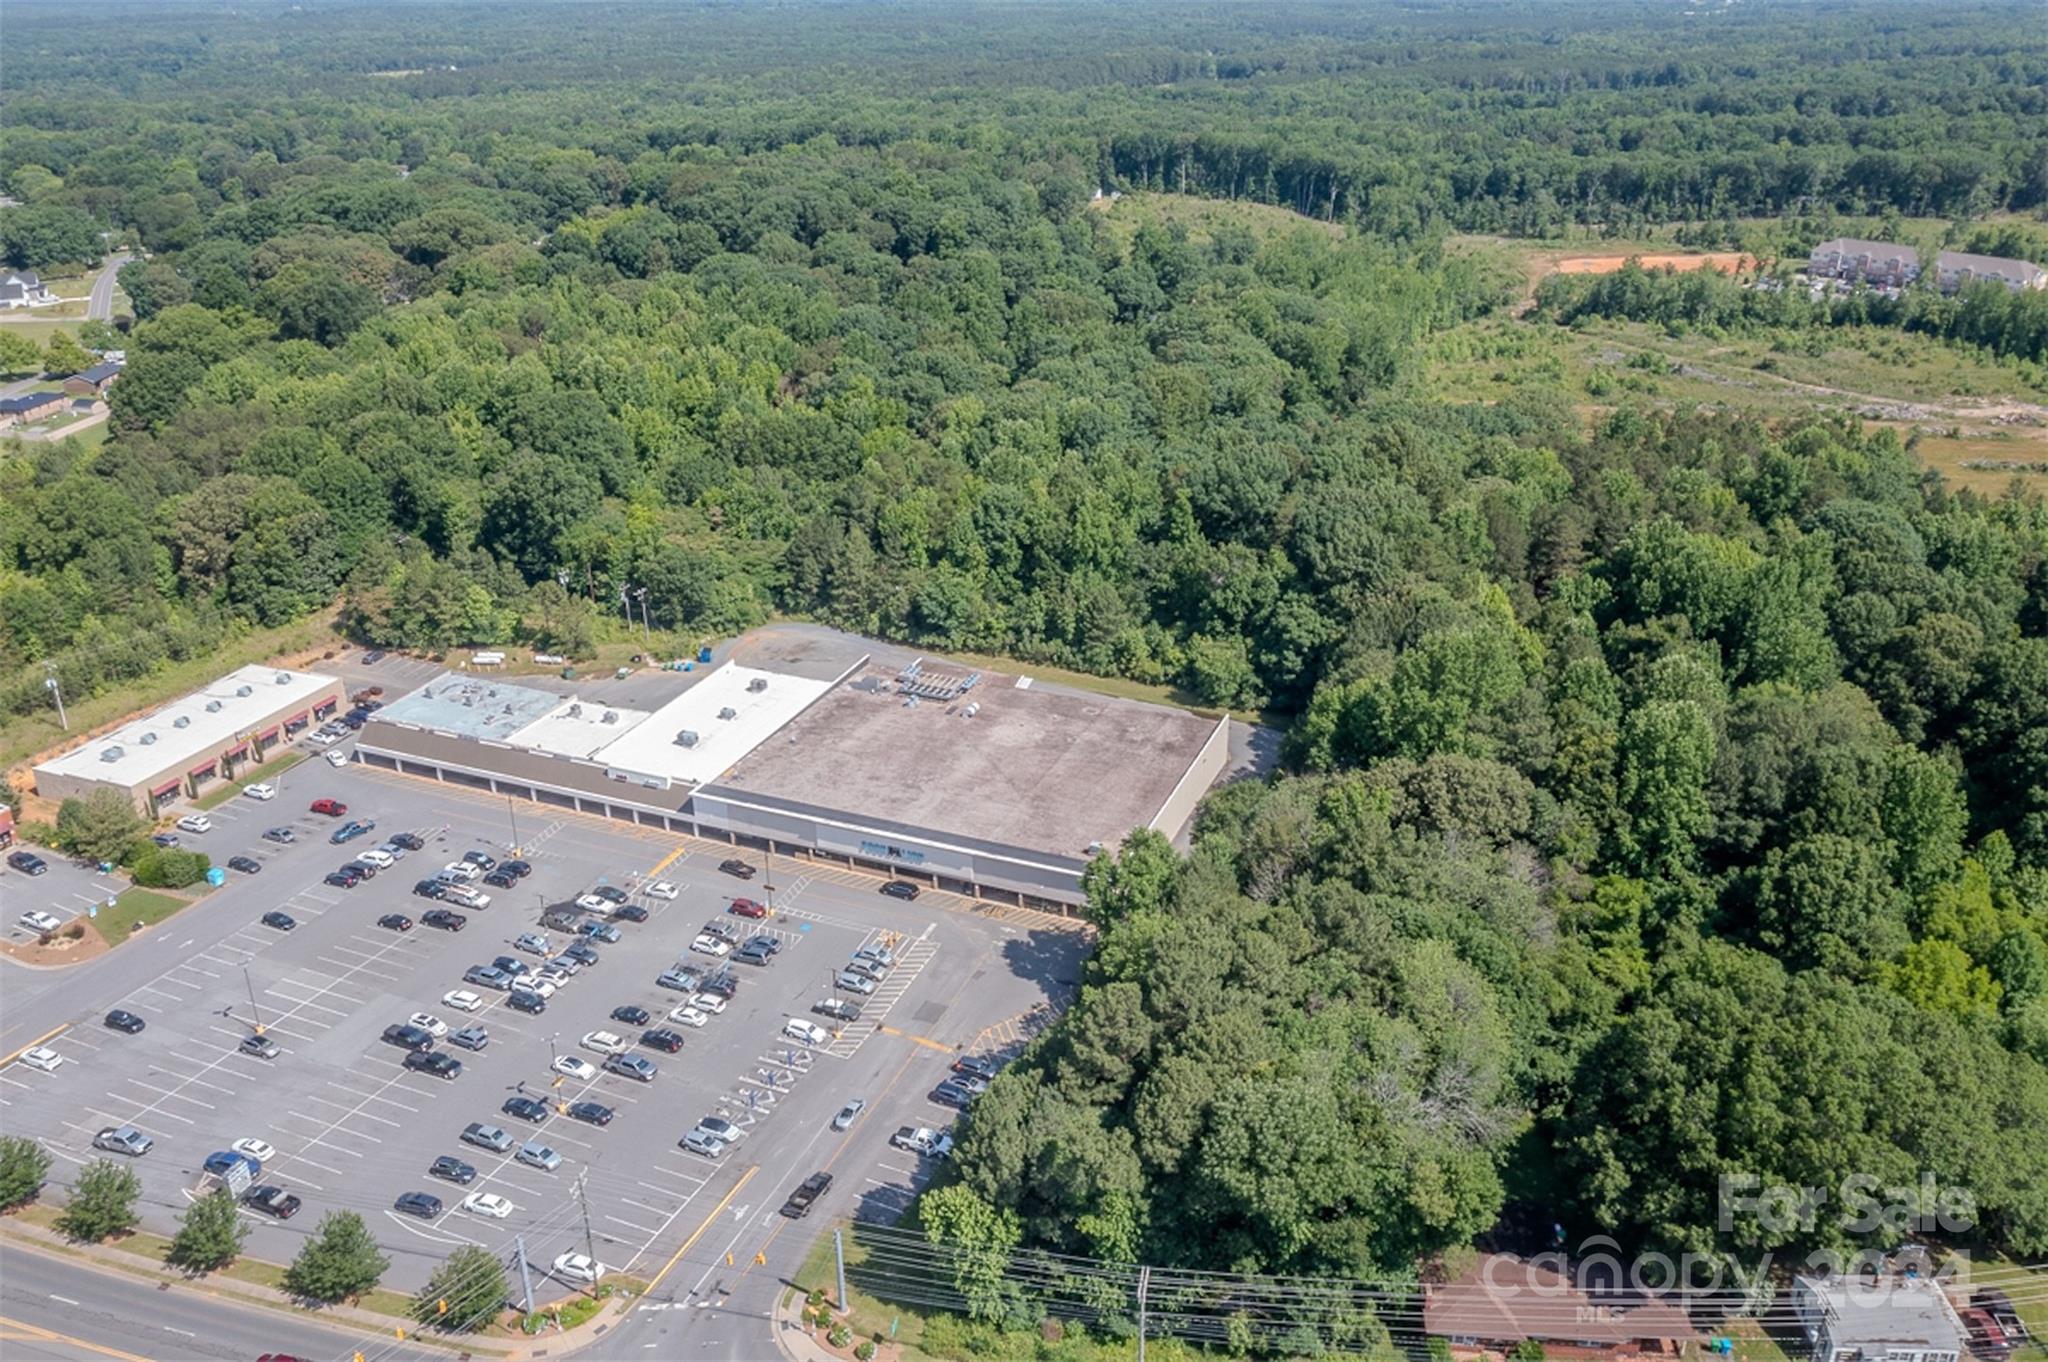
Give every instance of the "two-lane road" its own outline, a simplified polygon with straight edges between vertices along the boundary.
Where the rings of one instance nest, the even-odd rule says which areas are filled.
[[[113,315],[113,302],[119,269],[133,257],[130,252],[122,251],[108,257],[93,285],[88,300],[87,320],[111,321]]]

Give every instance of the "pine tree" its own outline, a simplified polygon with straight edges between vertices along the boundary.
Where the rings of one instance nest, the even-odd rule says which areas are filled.
[[[380,1253],[361,1216],[351,1210],[325,1214],[312,1238],[306,1243],[284,1276],[283,1287],[299,1297],[330,1303],[361,1295],[374,1287],[390,1262]]]
[[[413,1315],[417,1320],[453,1331],[466,1332],[485,1327],[503,1306],[509,1293],[503,1264],[495,1255],[475,1246],[465,1246],[452,1253],[437,1269],[413,1301]]]
[[[0,1137],[0,1208],[11,1208],[34,1200],[39,1194],[46,1180],[50,1164],[50,1156],[37,1140],[25,1137]]]
[[[222,1186],[192,1205],[187,1211],[165,1257],[166,1263],[195,1272],[208,1272],[225,1266],[238,1257],[249,1227],[239,1213],[234,1195]]]
[[[80,1241],[97,1242],[133,1228],[138,1222],[135,1205],[140,1189],[139,1179],[131,1168],[103,1158],[85,1167],[74,1184],[69,1202],[56,1224],[60,1232]]]

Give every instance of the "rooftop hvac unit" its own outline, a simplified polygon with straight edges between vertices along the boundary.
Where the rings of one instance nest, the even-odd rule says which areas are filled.
[[[978,702],[974,702],[967,705],[963,711],[964,717],[972,719],[979,711],[979,706]]]
[[[206,713],[218,713],[222,708],[222,703],[219,699],[208,700],[205,706]]]
[[[278,671],[275,676],[275,683],[279,685],[287,685],[291,683],[292,677],[290,673],[283,671]]]
[[[111,744],[103,749],[100,755],[100,760],[107,763],[118,762],[125,754],[125,749],[117,744]]]
[[[573,719],[580,718],[583,712],[580,703],[572,703],[568,708],[566,712],[566,717]]]
[[[188,728],[191,722],[189,716],[181,715],[173,719],[173,727],[181,729]]]
[[[749,693],[762,693],[769,687],[766,677],[757,677],[750,680],[747,689]]]
[[[237,697],[245,698],[253,694],[253,687],[245,684],[237,688],[235,693]]]
[[[433,691],[430,685],[422,688],[422,694],[425,699],[433,699]]]
[[[149,731],[142,734],[139,740],[142,745],[153,745],[158,739],[158,735],[153,731]]]
[[[475,707],[477,697],[473,692],[463,696],[463,702],[466,707]]]
[[[692,730],[683,730],[678,733],[674,744],[687,748],[692,748],[697,745],[699,738],[698,733]]]
[[[618,718],[617,712],[612,711],[605,711],[601,718],[601,723],[609,725],[617,723]]]

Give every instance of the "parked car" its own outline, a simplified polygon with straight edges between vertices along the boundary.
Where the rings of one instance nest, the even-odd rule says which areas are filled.
[[[260,919],[261,924],[281,931],[291,931],[297,926],[296,921],[289,915],[281,911],[273,910],[263,914]]]
[[[685,1040],[678,1032],[665,1028],[645,1030],[640,1038],[642,1044],[666,1053],[677,1053],[684,1047]]]
[[[387,914],[380,917],[377,921],[377,925],[381,928],[401,932],[407,932],[413,929],[414,925],[412,919],[401,914]]]
[[[721,937],[706,933],[701,933],[694,938],[689,947],[690,951],[718,958],[722,958],[730,954],[733,948],[730,942]]]
[[[613,1009],[609,1018],[633,1026],[645,1025],[650,1019],[650,1014],[646,1009],[633,1005],[622,1005]]]
[[[431,1050],[435,1037],[422,1027],[408,1023],[398,1023],[386,1027],[381,1038],[387,1043],[415,1052]]]
[[[409,851],[418,851],[424,848],[425,842],[418,834],[407,832],[401,832],[392,835],[390,840],[397,845]]]
[[[23,1051],[19,1058],[19,1062],[30,1068],[45,1072],[54,1072],[66,1062],[62,1055],[46,1046],[36,1046]]]
[[[212,830],[213,824],[210,818],[203,814],[196,813],[186,815],[178,819],[176,825],[179,830],[195,834],[205,834]]]
[[[657,881],[643,887],[643,891],[647,896],[664,901],[673,901],[679,897],[679,888],[671,882],[665,881]]]
[[[954,1073],[980,1078],[985,1081],[991,1079],[999,1072],[1000,1066],[993,1058],[975,1055],[965,1055],[955,1060],[951,1067]]]
[[[972,1102],[974,1094],[962,1084],[948,1080],[941,1083],[928,1094],[928,1100],[940,1105],[959,1110],[965,1110]]]
[[[404,859],[408,852],[407,848],[395,839],[388,839],[376,849],[393,862]]]
[[[492,1219],[505,1219],[515,1207],[508,1199],[498,1194],[486,1192],[476,1192],[465,1197],[460,1208],[469,1213]]]
[[[699,984],[700,991],[713,994],[729,1000],[736,996],[739,986],[739,977],[729,969],[723,969],[703,978]]]
[[[868,945],[856,950],[853,956],[853,960],[868,962],[884,973],[895,966],[896,958],[887,948],[879,945]]]
[[[253,1034],[244,1038],[237,1047],[239,1053],[267,1060],[276,1058],[281,1052],[280,1047],[267,1036]]]
[[[131,1034],[139,1033],[146,1028],[146,1023],[141,1017],[122,1009],[112,1009],[104,1019],[104,1026]]]
[[[430,1176],[438,1177],[459,1185],[467,1185],[475,1180],[477,1172],[474,1166],[458,1158],[443,1155],[435,1158],[427,1171]]]
[[[701,1118],[695,1128],[724,1141],[728,1144],[735,1144],[745,1137],[745,1129],[725,1118],[714,1116]]]
[[[481,965],[473,965],[466,970],[462,977],[464,982],[499,991],[508,991],[512,985],[514,979],[504,971],[493,966]]]
[[[601,960],[601,954],[586,941],[579,940],[572,942],[559,953],[558,960],[572,961],[583,967],[593,966]]]
[[[701,980],[696,971],[671,969],[660,974],[656,980],[657,985],[664,988],[687,992],[696,989]]]
[[[448,887],[445,882],[432,879],[417,881],[412,890],[414,895],[434,900],[444,899]]]
[[[471,990],[463,989],[456,989],[445,992],[440,1002],[445,1006],[463,1012],[476,1012],[482,1007],[483,1001],[480,995]]]
[[[627,904],[619,907],[613,915],[618,920],[633,923],[643,923],[649,920],[649,914],[645,908],[635,904]]]
[[[830,1039],[830,1035],[823,1027],[800,1018],[790,1018],[785,1024],[781,1033],[783,1037],[813,1047],[825,1045]]]
[[[466,861],[456,861],[447,864],[437,873],[437,877],[446,880],[460,882],[471,882],[481,877],[482,871],[474,865]]]
[[[616,944],[622,940],[622,935],[617,927],[605,922],[590,921],[581,924],[577,931],[582,937],[610,944]]]
[[[885,882],[879,889],[882,894],[906,901],[916,900],[922,892],[921,887],[910,881],[897,879]]]
[[[252,1179],[261,1176],[262,1163],[248,1155],[231,1150],[210,1153],[203,1163],[203,1169],[206,1173],[225,1178],[236,1167],[246,1168]]]
[[[692,1129],[679,1142],[679,1147],[712,1159],[720,1158],[729,1147],[730,1142],[701,1129]]]
[[[769,947],[749,942],[733,952],[730,958],[735,964],[743,964],[754,967],[765,967],[772,962],[775,952]]]
[[[39,876],[47,873],[48,865],[44,859],[26,850],[12,853],[7,857],[7,863],[11,868],[31,876]]]
[[[226,864],[228,869],[244,874],[256,874],[262,872],[263,866],[261,862],[251,857],[244,855],[237,855],[229,858]]]
[[[832,1182],[832,1174],[820,1170],[804,1180],[789,1196],[780,1209],[780,1214],[790,1219],[800,1219],[807,1215],[813,1205],[829,1188]]]
[[[349,761],[348,755],[339,749],[335,749],[324,753],[324,759],[333,769],[340,769],[346,766]]]
[[[503,889],[513,888],[517,882],[516,877],[510,875],[500,869],[491,871],[484,876],[481,882],[487,886]]]
[[[538,1015],[547,1009],[547,1000],[539,993],[526,989],[517,989],[508,994],[506,1004],[509,1008],[531,1015]]]
[[[602,1276],[606,1270],[602,1264],[582,1253],[567,1251],[553,1259],[550,1270],[553,1275],[568,1281],[590,1284],[595,1284]]]
[[[558,1168],[561,1162],[561,1157],[556,1151],[537,1140],[529,1140],[521,1145],[515,1157],[518,1162],[546,1171],[553,1171]]]
[[[501,1128],[482,1123],[473,1123],[466,1126],[460,1138],[464,1141],[490,1150],[497,1153],[504,1153],[512,1148],[514,1142],[511,1136]]]
[[[550,944],[547,937],[539,933],[525,932],[516,937],[512,943],[515,949],[531,954],[546,956],[550,950]]]
[[[411,1015],[407,1024],[424,1032],[437,1039],[446,1035],[449,1028],[445,1022],[433,1014],[420,1010]]]
[[[489,1037],[486,1028],[479,1024],[470,1024],[452,1032],[447,1039],[450,1044],[474,1051],[480,1051],[489,1045]]]
[[[862,1013],[861,1004],[852,1000],[837,998],[828,998],[820,1000],[812,1005],[811,1011],[843,1022],[858,1021]]]
[[[439,1198],[427,1193],[414,1191],[403,1193],[397,1197],[394,1203],[394,1209],[402,1213],[424,1219],[436,1219],[441,1213],[443,1204]]]
[[[574,1119],[602,1127],[611,1124],[615,1114],[613,1109],[598,1102],[585,1100],[569,1104],[566,1114]]]
[[[498,863],[496,859],[487,853],[479,850],[471,850],[464,853],[462,857],[463,861],[475,867],[479,872],[488,871],[496,867]]]
[[[466,926],[467,918],[462,914],[444,909],[432,909],[423,913],[420,920],[423,924],[450,931],[460,931]]]
[[[447,1054],[432,1052],[412,1052],[405,1057],[404,1068],[448,1081],[456,1080],[463,1070],[462,1062]]]
[[[667,1020],[677,1024],[700,1029],[708,1024],[709,1014],[695,1007],[685,1004],[673,1008],[667,1015]]]
[[[245,786],[242,793],[244,797],[263,802],[271,801],[276,797],[277,791],[275,785],[268,783],[260,782]]]
[[[153,1147],[153,1139],[130,1125],[103,1128],[97,1132],[92,1143],[96,1149],[137,1157],[144,1155]]]
[[[658,1075],[658,1067],[651,1061],[642,1056],[633,1054],[616,1054],[607,1059],[603,1067],[608,1072],[633,1079],[643,1083],[650,1082]]]
[[[618,1034],[605,1030],[595,1030],[584,1035],[581,1040],[581,1045],[598,1053],[609,1056],[625,1053],[629,1048],[628,1043]]]
[[[359,881],[366,881],[374,878],[379,872],[379,868],[374,863],[360,860],[353,860],[339,869],[355,874]]]
[[[343,867],[326,875],[322,881],[327,885],[351,890],[365,879],[355,867]]]
[[[175,849],[181,845],[181,840],[176,834],[168,832],[159,832],[151,835],[150,840],[158,846],[167,849]]]
[[[357,853],[356,861],[372,866],[379,870],[390,869],[396,860],[388,853],[376,848],[366,848]]]
[[[598,1073],[596,1067],[588,1061],[573,1055],[564,1055],[556,1057],[551,1066],[552,1071],[574,1079],[586,1081],[594,1079]]]
[[[862,995],[870,995],[875,991],[876,985],[873,979],[863,974],[855,973],[849,970],[842,970],[835,976],[834,985],[838,989]]]
[[[382,661],[387,655],[385,650],[378,648],[366,651],[361,660],[363,665],[370,666]]]
[[[279,1220],[290,1219],[302,1208],[302,1199],[275,1185],[257,1185],[249,1188],[243,1197],[243,1203],[253,1209]]]
[[[62,926],[61,920],[49,912],[41,910],[29,910],[20,915],[18,923],[33,932],[40,933],[54,932]]]
[[[310,812],[331,817],[344,817],[347,813],[348,807],[345,803],[329,798],[321,798],[313,801],[309,806]]]
[[[731,900],[728,906],[728,912],[734,915],[751,919],[764,919],[770,914],[766,905],[749,898],[739,897]]]
[[[330,842],[334,844],[343,844],[362,836],[375,828],[374,820],[351,820],[338,827],[330,836]]]
[[[529,862],[521,859],[512,859],[500,863],[496,869],[512,876],[516,879],[524,878],[532,873],[533,868]]]
[[[551,1112],[546,1103],[532,1097],[516,1095],[505,1100],[500,1107],[504,1113],[535,1124],[543,1123]]]
[[[261,834],[263,839],[278,844],[290,844],[296,842],[296,833],[293,828],[286,826],[278,826],[267,829]]]

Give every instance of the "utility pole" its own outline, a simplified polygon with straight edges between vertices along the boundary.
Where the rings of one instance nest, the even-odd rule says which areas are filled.
[[[1147,1320],[1147,1298],[1149,1286],[1150,1266],[1140,1267],[1137,1290],[1138,1316],[1138,1362],[1143,1362],[1146,1350]]]
[[[632,618],[631,604],[627,588],[621,586],[619,590],[619,597],[629,631]]]
[[[522,1234],[515,1237],[515,1248],[523,1289],[523,1313],[531,1315],[534,1308],[533,1292],[529,1267]]]
[[[576,1184],[576,1189],[582,1209],[582,1215],[586,1238],[586,1251],[593,1264],[597,1263],[589,1215],[585,1182],[588,1172],[587,1166],[579,1175]]]
[[[506,797],[511,828],[511,848],[515,856],[519,854],[520,843],[517,831],[516,812],[516,805],[512,796],[508,794]]]
[[[648,620],[647,599],[648,592],[644,586],[636,589],[635,594],[640,604],[644,641],[651,645],[651,631]]]
[[[839,1311],[843,1314],[850,1310],[846,1284],[844,1248],[843,1247],[843,1229],[835,1227],[834,1234],[834,1242],[837,1276],[837,1294]]]
[[[46,677],[44,686],[52,694],[60,719],[60,726],[68,732],[68,722],[63,703],[60,684],[56,674],[54,663],[45,662]]]

